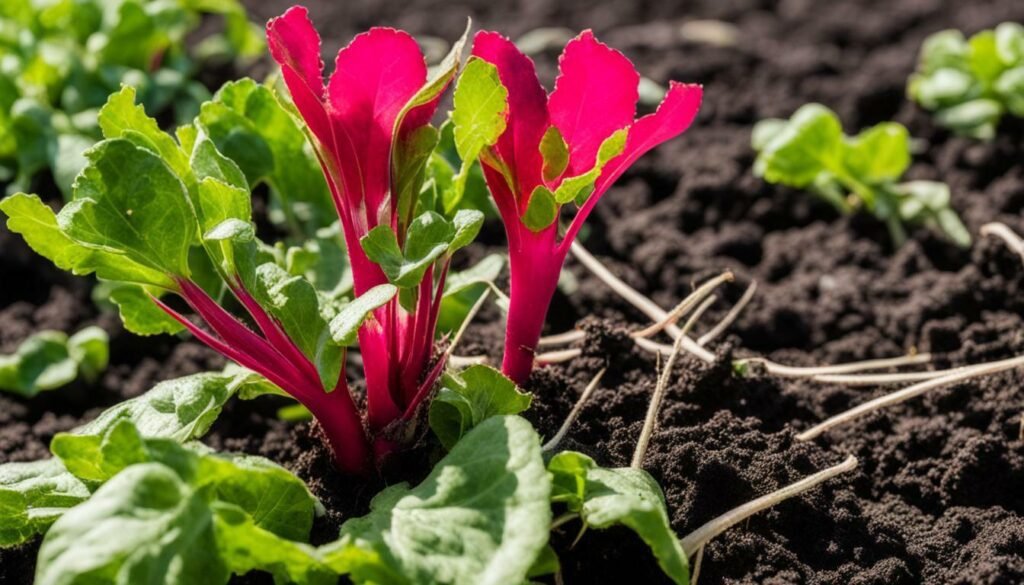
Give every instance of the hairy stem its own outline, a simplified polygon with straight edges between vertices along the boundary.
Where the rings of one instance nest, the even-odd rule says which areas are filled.
[[[808,490],[823,482],[843,473],[854,469],[859,464],[855,456],[850,456],[840,464],[829,468],[731,510],[708,522],[687,535],[681,541],[684,550],[690,557],[711,540],[735,525],[757,513],[770,508],[785,500]]]

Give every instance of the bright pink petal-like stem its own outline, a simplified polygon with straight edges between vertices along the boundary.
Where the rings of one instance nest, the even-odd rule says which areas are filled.
[[[157,298],[152,299],[159,307],[183,325],[200,341],[237,363],[260,374],[298,400],[311,411],[324,430],[339,467],[348,472],[363,473],[367,470],[369,447],[362,423],[342,373],[335,391],[329,394],[325,392],[315,369],[306,357],[299,352],[298,361],[293,361],[281,353],[266,340],[252,331],[214,301],[200,288],[190,281],[182,279],[178,281],[183,298],[210,326],[217,335],[212,335],[194,324]],[[270,330],[277,330],[277,324],[256,305],[257,312],[261,317],[253,316]],[[298,350],[288,338],[286,345]],[[239,298],[251,298],[244,292]]]
[[[554,245],[555,230],[551,229],[535,234],[523,226],[519,239],[519,247],[510,250],[510,291],[502,372],[519,385],[524,384],[532,371],[537,346],[565,257]]]

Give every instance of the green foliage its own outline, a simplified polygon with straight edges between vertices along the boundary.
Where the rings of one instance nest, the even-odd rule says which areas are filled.
[[[939,123],[959,134],[985,140],[992,139],[1003,116],[1007,114],[1024,118],[1024,25],[1006,21],[992,30],[981,31],[968,39],[958,30],[942,31],[929,36],[922,46],[916,71],[909,79],[907,90],[909,97],[928,110],[934,111]]]
[[[249,22],[238,0],[172,0],[157,2],[146,0],[6,0],[0,11],[0,59],[4,64],[4,79],[0,83],[0,182],[10,182],[8,193],[29,188],[36,173],[51,168],[60,188],[69,196],[74,176],[86,165],[81,154],[101,137],[95,111],[124,83],[137,88],[149,111],[172,113],[180,123],[190,119],[209,95],[205,87],[193,80],[200,61],[223,61],[233,58],[254,58],[264,50],[261,31]],[[220,14],[225,21],[224,34],[212,35],[192,51],[186,50],[186,39],[198,29],[203,14]]]
[[[449,333],[457,331],[467,317],[472,307],[489,288],[495,286],[494,282],[499,276],[505,265],[505,258],[499,254],[493,254],[483,258],[476,264],[462,271],[456,272],[450,272],[446,280],[444,295],[439,312],[437,328],[439,332]]]
[[[678,585],[689,584],[688,560],[680,542],[671,528],[662,491],[653,478],[642,469],[628,468],[607,469],[599,467],[591,458],[580,453],[568,451],[557,454],[550,461],[548,467],[553,477],[552,502],[565,504],[568,510],[578,514],[586,527],[603,529],[620,524],[634,531],[651,549],[663,571]]]
[[[896,123],[881,123],[851,137],[844,134],[838,117],[822,105],[810,104],[802,107],[788,120],[769,119],[759,122],[753,130],[752,145],[758,153],[753,172],[768,182],[809,189],[846,214],[862,207],[886,223],[895,246],[899,246],[906,238],[904,224],[921,225],[940,232],[963,248],[970,244],[970,235],[950,205],[948,186],[941,183],[926,181],[898,182],[910,164],[910,140],[906,128]]]
[[[341,540],[322,549],[323,559],[339,573],[347,573],[355,583],[416,583],[489,584],[522,583],[547,543],[551,514],[550,506],[551,482],[541,456],[539,438],[527,421],[515,416],[495,416],[474,427],[434,469],[425,481],[413,489],[403,484],[389,487],[374,498],[368,516],[347,521],[341,528]]]
[[[90,446],[108,444],[107,452],[112,454],[110,461],[95,463],[79,458],[74,461],[80,470],[93,470],[82,477],[95,478],[99,470],[112,468],[115,451],[129,451],[112,439],[118,426],[127,421],[142,437],[184,443],[203,435],[219,414],[224,403],[233,395],[248,398],[271,391],[265,381],[244,369],[217,373],[203,373],[163,382],[142,395],[109,408],[93,421],[71,432],[59,435],[58,449],[68,453],[68,457],[89,451]],[[11,463],[0,465],[0,546],[17,545],[44,531],[64,512],[89,497],[89,485],[96,485],[93,478],[88,485],[66,468],[59,457],[32,463]]]
[[[485,365],[474,365],[458,373],[449,373],[442,378],[440,390],[430,405],[429,414],[430,426],[446,449],[452,449],[462,437],[485,420],[493,416],[519,414],[530,406],[531,396],[520,391],[515,384],[497,370]]]
[[[0,356],[0,389],[30,398],[43,391],[59,388],[81,377],[88,381],[93,381],[105,370],[109,360],[109,340],[105,331],[92,325],[69,337],[60,331],[45,331],[34,334],[20,344],[13,354]]]
[[[454,95],[454,109],[451,115],[454,144],[461,163],[450,189],[442,196],[445,210],[450,211],[458,207],[465,192],[472,165],[486,147],[494,145],[505,130],[508,113],[508,90],[502,85],[496,66],[477,58],[471,58],[467,63],[457,83]]]
[[[361,243],[368,258],[380,266],[391,283],[400,288],[412,288],[418,286],[427,270],[442,256],[450,256],[457,250],[467,245],[475,238],[483,223],[484,215],[476,210],[459,210],[451,221],[432,211],[425,212],[414,219],[409,227],[404,247],[400,248],[395,232],[387,225],[377,226],[362,239]]]
[[[202,105],[197,123],[216,144],[218,150],[239,165],[250,186],[266,182],[273,194],[270,220],[287,225],[294,236],[313,237],[318,229],[330,226],[336,219],[336,212],[318,161],[301,127],[272,88],[248,79],[227,84],[218,91],[213,100]]]
[[[0,547],[6,547],[20,544],[43,532],[66,510],[85,500],[90,495],[87,486],[67,471],[57,458],[26,463],[8,463],[0,466]]]

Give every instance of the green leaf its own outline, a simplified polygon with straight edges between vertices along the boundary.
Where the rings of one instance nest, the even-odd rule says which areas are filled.
[[[60,585],[78,583],[164,583],[169,584],[204,583],[226,583],[230,572],[218,553],[213,526],[213,515],[203,493],[193,490],[169,468],[160,464],[150,463],[132,466],[103,486],[85,503],[70,510],[55,522],[48,532],[39,551],[36,581],[40,585]]]
[[[975,99],[936,112],[936,120],[942,125],[962,135],[984,140],[991,140],[995,135],[996,127],[1004,112],[1001,104],[995,100],[987,99]]]
[[[439,312],[437,330],[441,332],[454,332],[459,328],[473,306],[484,292],[493,284],[500,274],[505,264],[505,258],[499,254],[493,254],[485,257],[475,265],[461,272],[450,272],[446,280],[444,294]]]
[[[25,542],[45,530],[66,510],[80,503],[89,497],[89,491],[83,483],[67,471],[57,458],[26,463],[8,463],[0,466],[0,547],[14,546]]]
[[[602,529],[621,524],[634,531],[649,546],[663,571],[677,584],[684,585],[689,583],[688,561],[679,540],[671,529],[663,494],[656,482],[646,471],[634,468],[605,469],[597,466],[593,459],[580,453],[568,451],[556,454],[548,464],[553,477],[552,501],[566,504],[571,511],[578,513],[587,527]]]
[[[201,436],[206,433],[229,398],[236,394],[246,394],[254,384],[258,384],[261,379],[250,372],[243,370],[232,373],[201,373],[162,382],[143,394],[110,407],[93,420],[69,433],[61,435],[64,441],[73,441],[78,437],[102,436],[122,420],[130,420],[143,436],[151,438],[164,438],[183,443]]]
[[[316,550],[305,544],[284,539],[277,535],[258,526],[241,508],[221,502],[213,503],[216,537],[222,558],[234,574],[243,575],[255,570],[263,571],[272,574],[278,583],[295,583],[303,585],[335,585],[338,581],[338,575],[319,560]]]
[[[451,222],[454,232],[448,247],[447,251],[449,255],[462,248],[470,244],[477,237],[485,219],[481,211],[464,209],[457,211]]]
[[[83,329],[71,336],[68,341],[68,352],[72,360],[77,363],[79,374],[88,381],[95,381],[106,368],[109,362],[109,337],[103,329],[95,326],[91,326]]]
[[[464,435],[491,416],[520,414],[530,406],[531,396],[520,391],[515,384],[497,370],[485,365],[474,365],[456,374],[445,374],[441,383],[441,389],[430,404],[429,413],[430,426],[446,449],[452,449]]]
[[[236,163],[219,152],[216,146],[206,135],[196,138],[190,160],[192,170],[197,180],[214,179],[243,191],[248,195],[249,188],[247,179]],[[251,203],[246,206],[251,214]],[[249,214],[245,214],[241,219],[248,219]]]
[[[326,563],[337,571],[349,574],[355,583],[414,583],[489,584],[522,583],[547,543],[551,514],[549,502],[551,483],[542,460],[538,436],[527,421],[513,415],[489,418],[466,435],[418,487],[411,489],[403,484],[390,487],[374,497],[369,515],[342,524],[341,540],[320,550]]]
[[[121,254],[86,247],[71,238],[58,227],[57,215],[36,196],[19,193],[0,200],[0,209],[8,216],[7,225],[12,232],[21,234],[32,249],[53,262],[61,269],[71,271],[77,275],[86,275],[94,272],[102,279],[149,284],[168,289],[173,288],[175,284],[164,273],[135,262]]]
[[[380,266],[391,283],[401,288],[411,288],[419,285],[429,267],[439,258],[448,251],[457,234],[456,228],[437,213],[428,211],[418,216],[411,224],[406,236],[405,249],[400,249],[396,235],[389,226],[383,225],[377,226],[361,239],[361,244],[368,258]],[[472,221],[459,227],[462,240],[472,227]]]
[[[245,79],[224,85],[214,97],[214,101],[204,104],[197,122],[214,142],[218,150],[236,163],[244,173],[250,185],[265,183],[269,185],[273,196],[272,219],[287,224],[298,235],[312,236],[318,228],[326,227],[336,220],[332,199],[318,161],[299,124],[273,90],[250,79]]]
[[[894,181],[900,178],[910,165],[909,133],[905,127],[896,123],[881,123],[866,130],[849,140],[843,154],[843,161],[848,170],[862,181],[871,183],[889,181]]]
[[[496,66],[476,57],[469,60],[459,78],[453,97],[454,107],[451,116],[454,134],[454,143],[461,162],[460,170],[453,183],[453,194],[446,198],[445,211],[455,209],[462,198],[471,167],[485,148],[494,145],[506,129],[508,112],[508,90],[502,85]]]
[[[150,298],[150,294],[159,297],[161,291],[157,290],[147,291],[146,287],[128,284],[116,283],[108,298],[118,309],[119,315],[127,330],[138,335],[175,334],[184,330],[183,326],[156,305]]]
[[[558,219],[559,206],[550,190],[545,185],[538,185],[531,195],[522,218],[523,223],[531,230],[535,232],[540,232],[552,225]]]
[[[43,391],[52,390],[67,385],[80,376],[89,381],[94,380],[106,368],[109,358],[109,339],[105,331],[95,326],[85,328],[70,338],[64,333],[57,331],[45,331],[34,334],[20,344],[14,354],[0,356],[0,389],[19,394],[25,397],[32,397]]]
[[[196,218],[184,185],[158,156],[123,139],[104,141],[87,154],[90,164],[75,183],[75,200],[63,208],[58,216],[59,228],[77,242],[104,251],[121,255],[150,269],[174,275],[189,276],[188,252],[196,237]]]
[[[582,174],[564,179],[553,194],[555,201],[560,205],[573,201],[577,201],[578,205],[582,205],[593,191],[594,186],[606,164],[624,152],[629,130],[628,127],[616,131],[610,136],[604,140],[599,148],[594,165],[590,170]]]
[[[393,285],[383,284],[370,289],[343,307],[331,321],[329,327],[331,336],[336,344],[345,347],[353,346],[356,342],[358,332],[365,320],[371,317],[374,311],[389,302],[398,293],[398,289]]]
[[[136,89],[125,84],[119,92],[112,94],[99,113],[98,122],[105,138],[110,139],[125,138],[140,148],[145,148],[157,155],[184,181],[189,181],[192,176],[189,158],[168,134],[162,131],[155,120],[147,115],[144,106],[136,104]]]
[[[320,297],[310,283],[300,276],[293,276],[275,263],[265,263],[256,268],[256,285],[254,294],[260,304],[280,322],[288,335],[317,368],[325,389],[333,390],[337,382],[342,360],[340,348],[332,342],[330,329],[320,306]]]
[[[540,144],[540,150],[543,161],[543,177],[546,182],[551,182],[559,178],[568,166],[569,158],[568,146],[557,127],[552,125],[545,131]]]
[[[894,190],[900,196],[898,213],[904,221],[920,223],[937,230],[962,247],[967,248],[971,243],[971,235],[950,205],[951,196],[949,186],[943,183],[930,181],[910,181],[895,186]]]
[[[754,173],[771,183],[780,183],[796,187],[805,187],[812,183],[819,173],[836,165],[842,155],[843,146],[841,125],[836,115],[822,105],[810,104],[802,107],[795,113],[783,129],[777,131],[773,139],[767,142],[758,155],[754,168]]]

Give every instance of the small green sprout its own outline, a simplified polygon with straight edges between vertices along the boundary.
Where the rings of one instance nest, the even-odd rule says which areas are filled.
[[[905,126],[890,122],[880,123],[851,137],[844,134],[841,123],[835,113],[820,104],[809,104],[800,108],[789,120],[766,119],[754,126],[751,144],[758,153],[753,172],[770,183],[808,189],[827,201],[845,215],[863,208],[885,223],[896,247],[906,240],[905,224],[926,226],[941,233],[960,246],[967,247],[971,241],[970,234],[950,205],[950,190],[946,184],[932,181],[916,181],[898,182],[910,165],[910,139]]]
[[[958,134],[985,140],[993,139],[998,122],[1007,113],[1024,118],[1024,25],[1007,21],[994,29],[981,31],[967,40],[959,30],[945,30],[929,36],[922,45],[917,71],[910,77],[907,90],[910,98],[926,109],[935,112],[938,122]]]

